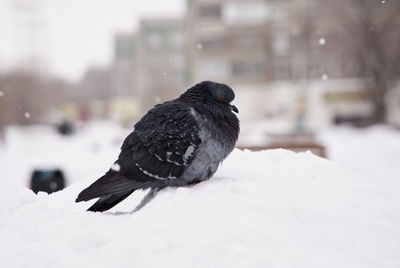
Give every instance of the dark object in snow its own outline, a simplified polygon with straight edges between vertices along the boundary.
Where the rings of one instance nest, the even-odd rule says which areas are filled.
[[[366,116],[341,116],[337,115],[339,116],[335,116],[334,121],[335,125],[342,125],[346,124],[361,128],[371,126],[374,122],[374,118]]]
[[[73,134],[74,130],[73,124],[68,121],[63,121],[61,124],[57,125],[57,130],[59,134],[66,136]]]
[[[151,189],[135,210],[140,209],[156,195],[158,191],[168,186],[183,186],[207,180],[215,173],[219,165],[233,149],[239,134],[239,121],[233,112],[238,112],[237,108],[229,103],[234,99],[234,91],[227,85],[208,81],[204,81],[190,88],[178,98],[155,106],[134,127],[134,131],[125,139],[118,159],[107,173],[79,194],[75,202],[86,201],[96,198],[100,198],[87,210],[92,211],[104,211],[111,208],[126,198],[137,189]]]
[[[40,191],[44,192],[51,193],[61,190],[65,187],[65,178],[63,172],[59,169],[43,170],[37,169],[32,172],[31,178],[31,182],[30,187],[33,192],[37,193]]]

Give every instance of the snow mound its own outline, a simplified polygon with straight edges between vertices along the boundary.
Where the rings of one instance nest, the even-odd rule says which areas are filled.
[[[109,213],[94,213],[84,211],[91,203],[74,204],[74,200],[79,192],[97,177],[80,181],[60,192],[49,195],[41,194],[37,196],[26,190],[1,184],[0,197],[0,267],[209,267],[400,267],[400,200],[398,189],[384,185],[379,181],[345,169],[331,162],[308,153],[295,153],[283,150],[256,152],[235,150],[222,165],[214,177],[208,181],[188,188],[171,188],[163,191],[150,203],[135,214],[126,213],[134,208],[141,193],[129,199]]]

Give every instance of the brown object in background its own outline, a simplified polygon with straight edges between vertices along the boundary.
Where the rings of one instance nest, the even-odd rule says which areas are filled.
[[[280,135],[272,134],[266,134],[271,140],[269,143],[257,145],[239,145],[235,148],[242,149],[247,149],[253,151],[258,151],[272,149],[278,149],[280,148],[290,150],[296,152],[302,152],[311,151],[312,153],[321,157],[327,158],[326,152],[326,148],[322,145],[315,141],[314,135],[310,133],[293,133],[289,134],[278,134]]]
[[[326,151],[325,147],[319,144],[315,143],[273,143],[273,144],[262,146],[241,146],[235,147],[242,150],[247,149],[251,151],[257,151],[273,149],[285,149],[290,150],[296,152],[302,152],[311,151],[313,154],[326,158]]]

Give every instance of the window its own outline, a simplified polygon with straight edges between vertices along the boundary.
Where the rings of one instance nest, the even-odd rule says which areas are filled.
[[[274,79],[290,79],[291,73],[290,74],[290,70],[291,72],[289,63],[276,63],[273,69],[273,73]]]
[[[276,35],[273,41],[272,47],[275,54],[278,55],[286,55],[289,49],[289,38],[287,35],[283,34],[279,34],[277,35]]]
[[[149,33],[147,40],[148,44],[151,49],[159,49],[162,45],[162,36],[160,34],[156,33],[151,33],[150,35]]]
[[[222,38],[217,37],[215,38],[201,41],[203,51],[204,50],[218,50],[223,48],[224,47],[224,43]]]
[[[230,66],[228,62],[223,61],[211,60],[207,60],[209,61],[205,61],[200,64],[199,73],[200,77],[206,79],[221,79],[226,78],[230,76]]]
[[[174,32],[170,34],[168,38],[168,41],[171,47],[176,48],[181,48],[183,45],[184,41],[183,34],[179,32]]]
[[[310,63],[308,67],[308,73],[311,78],[320,78],[323,71],[322,72],[322,68],[321,64],[317,63]]]
[[[242,23],[251,24],[258,24],[264,22],[267,18],[271,16],[271,10],[264,1],[251,1],[247,2],[243,1],[241,2],[228,2],[224,5],[223,14],[224,20],[229,24],[244,24]]]
[[[129,36],[117,36],[115,44],[115,55],[117,59],[129,59],[133,57],[135,52],[135,47],[134,38]]]
[[[208,5],[200,6],[199,9],[199,15],[201,18],[210,19],[219,19],[221,16],[221,7],[222,6],[213,4],[214,5]]]
[[[258,38],[254,36],[250,36],[242,35],[243,36],[238,36],[236,39],[236,46],[240,49],[252,49],[256,48],[259,42],[259,40]]]
[[[170,54],[170,64],[176,68],[182,68],[184,64],[184,58],[182,54],[178,54],[176,53],[174,54]]]
[[[233,75],[246,76],[254,76],[259,75],[262,69],[262,65],[260,63],[254,62],[234,62],[232,65],[232,71]]]

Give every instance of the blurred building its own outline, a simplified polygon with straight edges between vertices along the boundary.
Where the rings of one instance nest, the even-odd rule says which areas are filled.
[[[138,35],[138,51],[139,49],[138,61],[140,67],[137,72],[140,85],[138,90],[144,101],[144,105],[146,109],[157,103],[162,102],[175,97],[182,92],[187,83],[188,76],[186,62],[186,41],[185,24],[183,19],[147,19],[141,21],[140,28]]]
[[[340,39],[335,29],[336,25],[328,19],[325,13],[329,11],[322,1],[312,0],[285,0],[281,1],[265,0],[188,0],[188,28],[187,33],[190,41],[189,50],[191,72],[193,81],[212,79],[223,81],[230,84],[261,83],[278,80],[319,79],[325,75],[334,78],[353,77],[357,74],[354,68],[343,63],[344,59],[350,60],[340,44]],[[350,62],[357,62],[356,58]]]
[[[114,86],[121,92],[120,96],[131,95],[138,98],[140,102],[142,110],[146,110],[157,103],[176,97],[184,88],[187,84],[188,76],[188,69],[186,66],[186,37],[184,20],[180,19],[146,19],[141,21],[139,31],[134,34],[120,34],[116,36],[115,41]]]
[[[136,34],[132,33],[120,33],[115,36],[114,41],[114,53],[113,76],[113,89],[114,87],[118,96],[130,96],[135,93],[135,89],[136,89],[138,85],[137,70],[137,38]]]
[[[270,79],[268,68],[266,63],[268,56],[268,46],[270,37],[268,29],[269,27],[268,23],[273,19],[267,16],[268,12],[272,12],[271,7],[267,2],[257,1],[221,1],[191,0],[187,2],[188,4],[188,27],[187,31],[190,43],[188,47],[189,51],[188,55],[190,64],[191,78],[193,82],[204,80],[214,80],[224,82],[230,84],[245,83],[249,82],[254,83],[264,83]]]
[[[142,110],[146,110],[156,103],[175,97],[190,85],[203,80],[213,80],[226,83],[233,87],[238,97],[234,100],[241,109],[240,119],[258,120],[271,118],[292,121],[293,131],[310,131],[324,127],[328,124],[344,122],[353,120],[367,122],[374,112],[366,77],[372,75],[365,70],[365,63],[352,42],[341,21],[356,16],[363,18],[363,14],[351,13],[358,12],[357,5],[349,7],[342,12],[349,12],[344,15],[340,13],[343,8],[334,1],[309,0],[187,0],[187,13],[184,19],[151,19],[143,20],[137,33],[117,36],[115,40],[116,50],[116,69],[119,74],[119,87],[136,94],[139,98]],[[315,107],[319,107],[321,112],[315,114]]]
[[[398,128],[400,128],[400,82],[399,82],[396,87],[392,88],[388,93],[386,97],[387,111],[387,122]]]
[[[341,34],[335,21],[330,20],[328,14],[329,10],[323,1],[286,0],[282,1],[264,0],[188,0],[187,29],[188,41],[188,56],[192,83],[204,80],[215,80],[227,83],[233,87],[238,96],[236,101],[241,108],[241,118],[250,120],[272,118],[293,121],[293,131],[304,130],[314,125],[307,122],[311,120],[307,111],[310,95],[307,91],[317,84],[321,89],[318,97],[322,103],[327,99],[322,96],[327,91],[335,91],[338,87],[330,83],[313,83],[313,81],[324,81],[330,79],[341,79],[341,83],[347,84],[346,78],[361,77],[356,65],[360,62],[341,46]],[[333,120],[337,115],[330,111],[325,113],[328,117],[320,121]],[[333,109],[341,114],[341,108]],[[342,99],[351,95],[342,94]],[[353,98],[349,98],[347,102],[352,103]],[[343,88],[351,88],[345,84]],[[360,99],[366,102],[365,98]]]

